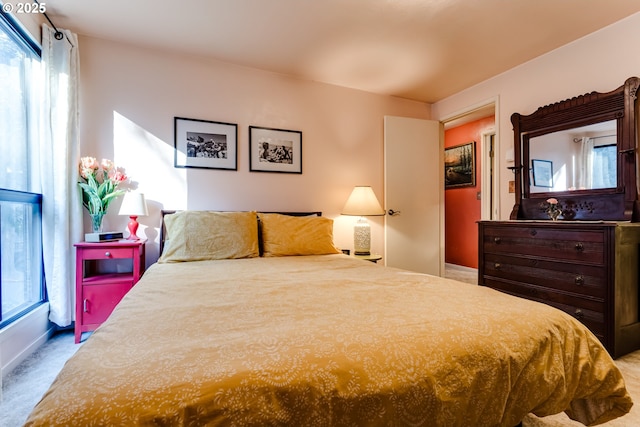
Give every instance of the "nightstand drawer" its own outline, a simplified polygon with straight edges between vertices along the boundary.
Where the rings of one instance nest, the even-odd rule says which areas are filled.
[[[112,246],[110,247],[106,247],[103,249],[92,249],[87,248],[83,250],[84,254],[83,256],[85,260],[93,260],[114,259],[133,258],[134,254],[134,248],[115,248]]]

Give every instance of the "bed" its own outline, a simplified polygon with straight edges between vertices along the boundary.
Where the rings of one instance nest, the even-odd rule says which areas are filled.
[[[27,426],[517,426],[528,413],[544,416],[564,411],[572,418],[589,426],[625,415],[633,404],[620,373],[598,339],[573,318],[549,306],[503,294],[492,289],[386,267],[345,255],[333,245],[331,219],[315,216],[293,216],[247,212],[184,212],[166,215],[166,244],[159,262],[151,266],[105,321],[70,359],[26,421]]]

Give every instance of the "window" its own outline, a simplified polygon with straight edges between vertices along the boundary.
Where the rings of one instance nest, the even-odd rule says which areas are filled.
[[[616,162],[617,158],[617,147],[614,143],[610,145],[595,146],[592,153],[593,157],[592,170],[593,175],[592,180],[592,188],[614,188],[617,186],[616,177],[617,166]]]
[[[37,194],[0,189],[0,266],[1,282],[0,303],[1,307],[0,316],[0,328],[21,316],[37,306],[44,301],[45,295],[43,283],[42,249],[41,240],[41,196]]]
[[[39,90],[38,79],[34,77],[40,63],[40,52],[37,46],[10,16],[1,12],[0,17],[0,280],[0,327],[4,326],[42,303],[45,299],[43,284],[41,225],[41,196],[38,192],[37,183],[32,177],[35,168],[29,167],[32,161],[30,155],[39,151],[29,143],[38,139],[32,130],[36,129],[38,103],[34,99]]]
[[[34,120],[32,108],[37,107],[31,101],[32,95],[32,85],[36,83],[33,75],[39,61],[39,52],[35,51],[15,24],[4,13],[0,17],[0,154],[0,188],[24,191],[34,191],[29,171],[29,142],[30,130],[33,126],[30,120]]]

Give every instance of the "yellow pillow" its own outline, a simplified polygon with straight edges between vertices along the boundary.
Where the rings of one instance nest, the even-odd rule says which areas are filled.
[[[340,253],[342,252],[333,245],[333,220],[323,217],[311,216],[297,217],[279,214],[268,214],[258,213],[261,223],[263,251],[263,256],[267,257],[297,255],[318,255]]]
[[[166,235],[165,244],[159,263],[239,258],[259,257],[257,212],[221,212],[199,211],[183,211],[165,216]]]

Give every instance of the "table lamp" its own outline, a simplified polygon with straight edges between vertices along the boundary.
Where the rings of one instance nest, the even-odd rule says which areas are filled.
[[[130,221],[128,224],[128,229],[130,233],[128,240],[140,240],[136,233],[138,228],[137,216],[147,216],[148,212],[144,194],[135,192],[129,192],[125,193],[123,201],[119,211],[119,215],[126,215],[130,217]]]
[[[370,255],[370,226],[365,216],[384,216],[386,211],[382,208],[370,186],[356,186],[349,197],[341,213],[343,215],[359,216],[360,217],[354,227],[354,255]]]

